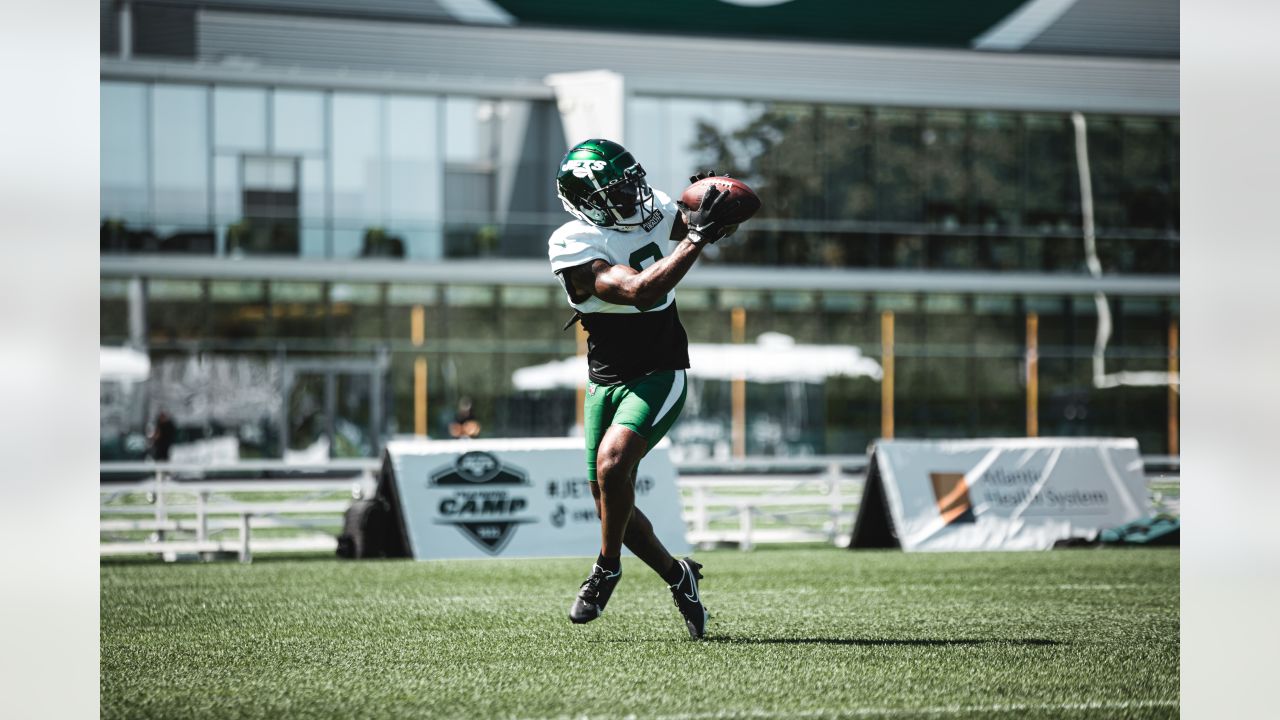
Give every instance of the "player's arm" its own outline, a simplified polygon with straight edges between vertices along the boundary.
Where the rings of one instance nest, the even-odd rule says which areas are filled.
[[[604,260],[598,259],[565,271],[565,276],[573,288],[572,295],[583,298],[593,296],[615,305],[648,306],[658,302],[672,290],[685,275],[700,253],[702,246],[686,239],[678,244],[672,253],[640,271],[626,265],[612,265]]]
[[[705,244],[716,241],[725,230],[718,219],[723,207],[722,200],[729,197],[712,188],[702,200],[698,209],[682,209],[673,227],[671,239],[682,238],[674,252],[640,271],[626,265],[613,265],[602,259],[597,259],[566,270],[562,276],[571,297],[576,303],[592,295],[615,305],[647,306],[657,303],[673,289],[692,266]]]

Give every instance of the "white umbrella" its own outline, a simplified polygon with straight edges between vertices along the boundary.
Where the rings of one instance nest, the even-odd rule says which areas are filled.
[[[690,378],[715,380],[730,380],[738,378],[761,383],[796,382],[820,383],[829,377],[870,377],[878,382],[882,377],[882,369],[877,361],[863,356],[857,347],[848,345],[821,345],[797,344],[792,337],[779,333],[765,333],[759,336],[756,344],[690,344]],[[511,376],[517,390],[545,390],[559,388],[577,388],[587,378],[587,365],[585,357],[576,356],[518,369]]]

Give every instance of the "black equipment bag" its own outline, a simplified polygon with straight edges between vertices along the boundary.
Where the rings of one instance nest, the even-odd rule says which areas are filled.
[[[372,498],[356,500],[345,513],[343,532],[338,538],[337,556],[347,558],[406,558],[412,556],[407,538],[407,530],[394,480],[390,454],[384,450],[382,468],[378,478],[375,492]]]
[[[375,496],[374,498],[356,500],[345,513],[343,532],[338,538],[337,556],[358,559],[362,558],[383,557],[387,555],[387,527],[392,518],[389,509],[383,499]]]

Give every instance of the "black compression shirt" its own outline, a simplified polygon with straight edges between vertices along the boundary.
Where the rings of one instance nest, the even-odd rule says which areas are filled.
[[[581,315],[581,321],[588,334],[588,359],[590,380],[598,384],[609,385],[621,383],[656,371],[685,369],[690,367],[687,334],[679,319],[676,303],[672,302],[667,308],[655,311],[628,314],[616,313],[587,313]]]

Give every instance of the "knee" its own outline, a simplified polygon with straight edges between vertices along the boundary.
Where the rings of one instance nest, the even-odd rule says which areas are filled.
[[[596,468],[598,482],[603,490],[615,486],[621,481],[626,479],[629,474],[622,457],[621,453],[602,449],[597,457]]]

